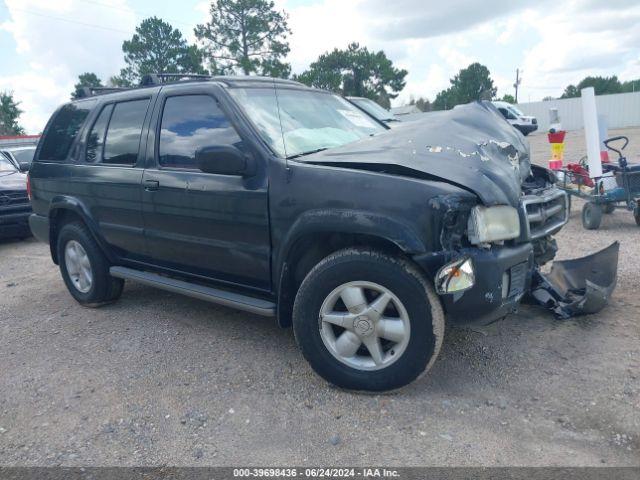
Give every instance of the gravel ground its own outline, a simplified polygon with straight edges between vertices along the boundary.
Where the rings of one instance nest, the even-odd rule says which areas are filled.
[[[46,246],[33,240],[0,242],[0,465],[382,465],[492,465],[593,465],[640,466],[640,365],[639,230],[628,212],[619,211],[605,217],[600,231],[582,230],[576,201],[570,224],[558,235],[561,258],[581,256],[618,240],[622,241],[618,287],[610,305],[601,314],[560,322],[543,310],[524,306],[518,314],[482,330],[447,329],[442,354],[429,375],[399,393],[388,395],[361,395],[344,392],[327,385],[311,371],[297,350],[291,331],[278,329],[274,321],[129,283],[120,302],[94,311],[77,305],[66,291]],[[544,162],[549,151],[544,135],[531,136],[535,159]],[[568,135],[567,157],[577,156],[584,147],[579,134]],[[626,132],[632,134],[632,159],[640,149],[640,129]]]

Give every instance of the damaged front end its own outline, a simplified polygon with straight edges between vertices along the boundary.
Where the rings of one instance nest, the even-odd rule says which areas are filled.
[[[523,136],[507,123],[495,107],[487,103],[473,103],[445,111],[426,114],[418,121],[407,123],[390,131],[305,157],[307,163],[361,170],[434,182],[446,182],[466,193],[429,196],[431,222],[426,229],[432,251],[415,255],[413,259],[430,275],[439,291],[444,310],[452,322],[487,324],[516,311],[522,300],[533,299],[549,308],[561,318],[600,311],[604,307],[614,288],[617,271],[617,245],[583,259],[556,262],[547,275],[541,268],[556,257],[557,245],[553,237],[569,220],[568,194],[556,187],[553,173],[531,163],[529,146]]]
[[[431,274],[448,317],[456,324],[487,324],[516,312],[521,302],[541,304],[562,319],[584,314],[596,313],[605,307],[616,285],[618,250],[617,242],[600,252],[581,258],[553,262],[547,274],[543,266],[554,259],[558,248],[553,237],[567,222],[569,209],[567,195],[555,187],[546,170],[533,166],[531,176],[522,184],[522,195],[517,209],[520,225],[518,237],[503,241],[481,243],[470,221],[475,205],[454,196],[433,198],[430,203],[431,208],[441,212],[439,226],[441,251],[415,257],[416,261]]]

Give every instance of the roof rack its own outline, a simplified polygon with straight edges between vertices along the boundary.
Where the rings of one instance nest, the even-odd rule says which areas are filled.
[[[78,95],[78,99],[116,92],[161,85],[171,83],[176,83],[184,81],[210,80],[226,82],[248,81],[257,82],[271,82],[298,83],[291,80],[262,77],[246,76],[217,76],[205,74],[177,73],[152,73],[143,75],[139,84],[131,87],[85,87],[81,88]]]
[[[128,90],[131,88],[129,87],[82,87],[78,93],[77,98],[85,98],[103,94],[112,93],[112,92]]]
[[[209,79],[213,78],[211,75],[205,74],[175,73],[154,73],[150,74],[147,74],[143,76],[140,82],[140,87],[158,85],[174,81],[186,80]]]

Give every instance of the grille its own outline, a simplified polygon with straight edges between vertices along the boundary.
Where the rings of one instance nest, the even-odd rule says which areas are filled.
[[[528,269],[527,261],[513,266],[510,270],[510,283],[508,297],[511,298],[521,295],[525,291],[525,287]]]
[[[0,209],[14,206],[28,204],[29,200],[26,191],[0,191]]]
[[[568,220],[568,203],[567,196],[563,191],[553,188],[540,195],[528,195],[523,197],[521,203],[521,240],[526,241],[543,237],[557,232]]]

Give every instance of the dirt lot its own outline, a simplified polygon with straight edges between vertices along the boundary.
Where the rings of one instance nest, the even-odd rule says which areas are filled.
[[[49,256],[48,247],[32,240],[0,243],[0,465],[396,465],[640,465],[640,241],[640,232],[630,213],[619,211],[605,218],[600,231],[584,231],[579,223],[579,204],[575,202],[571,222],[558,236],[561,258],[580,256],[618,240],[622,242],[618,286],[610,306],[600,314],[562,322],[540,309],[524,307],[520,313],[481,331],[448,329],[440,358],[430,374],[399,394],[371,396],[347,393],[328,386],[312,372],[296,348],[292,333],[278,328],[273,321],[129,283],[120,302],[97,310],[85,309],[71,300]],[[548,149],[544,135],[531,136],[535,159],[546,161]],[[568,158],[578,157],[584,149],[580,134],[570,134],[567,143]],[[630,158],[637,160],[640,149],[640,129],[632,131]]]

